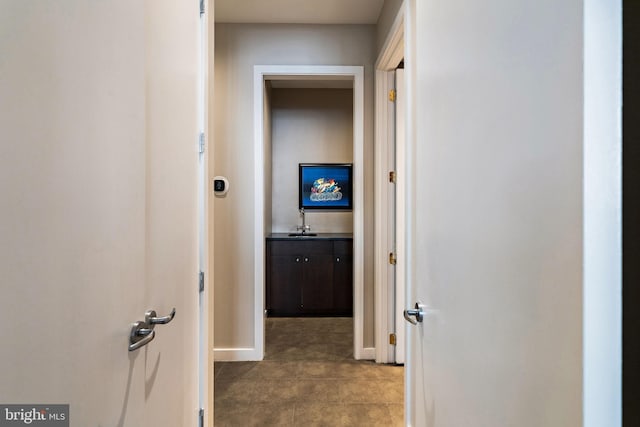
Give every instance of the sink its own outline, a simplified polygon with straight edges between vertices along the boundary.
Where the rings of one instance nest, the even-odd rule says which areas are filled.
[[[292,237],[310,237],[317,236],[317,233],[312,233],[306,232],[304,233],[299,232],[295,233],[289,233],[288,235]]]

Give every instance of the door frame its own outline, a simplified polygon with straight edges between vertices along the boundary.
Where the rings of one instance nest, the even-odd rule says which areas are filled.
[[[395,18],[375,66],[375,113],[376,117],[375,140],[375,259],[376,266],[374,283],[375,295],[375,359],[377,363],[395,363],[395,345],[390,344],[389,336],[396,332],[396,328],[404,328],[406,325],[395,325],[396,304],[394,303],[395,283],[388,278],[388,256],[393,244],[388,225],[390,220],[388,208],[389,198],[386,190],[388,183],[388,166],[391,154],[388,149],[395,139],[394,111],[390,108],[387,95],[390,90],[395,88],[394,71],[405,55],[405,17],[404,6],[401,6]],[[397,209],[396,214],[396,258],[400,260],[404,259],[404,244],[402,243],[406,230],[404,215],[405,210],[404,185],[407,181],[406,168],[397,166],[404,163],[403,157],[405,141],[396,141],[396,175],[397,179],[396,194]],[[404,281],[404,262],[399,262],[396,266],[396,282]]]
[[[199,268],[204,275],[204,288],[199,293],[199,312],[198,321],[199,325],[198,372],[198,410],[202,427],[214,427],[214,347],[214,308],[213,251],[209,249],[214,239],[213,214],[213,199],[209,185],[213,178],[211,165],[214,164],[213,153],[213,117],[210,113],[214,111],[214,70],[213,49],[215,37],[214,6],[215,0],[205,0],[204,10],[200,17],[201,35],[200,42],[200,60],[199,93],[200,98],[199,113],[200,117],[199,130],[204,137],[200,155],[201,168],[198,178],[198,190],[199,204],[198,208]]]
[[[353,279],[354,359],[374,358],[371,350],[365,349],[363,344],[364,322],[364,66],[310,66],[288,65],[256,65],[254,69],[254,152],[255,189],[265,187],[265,143],[264,130],[265,80],[327,80],[331,79],[342,80],[353,80],[353,169],[354,173],[353,232]],[[264,356],[265,341],[264,330],[265,304],[265,200],[263,192],[257,190],[255,198],[254,227],[254,344],[252,349],[247,349],[248,360],[262,360]]]

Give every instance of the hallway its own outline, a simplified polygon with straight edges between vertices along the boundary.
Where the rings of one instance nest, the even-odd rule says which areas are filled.
[[[265,360],[261,362],[215,362],[215,426],[222,426],[399,426],[403,425],[403,379],[404,371],[403,367],[376,364],[370,361],[353,361],[353,318],[267,318],[266,323],[266,349]]]

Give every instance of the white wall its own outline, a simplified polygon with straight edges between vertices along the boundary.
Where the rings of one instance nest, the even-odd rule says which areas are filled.
[[[373,189],[366,184],[373,181],[373,63],[375,59],[375,26],[266,25],[217,24],[216,29],[215,66],[216,106],[214,113],[215,127],[215,157],[214,174],[225,175],[229,178],[231,190],[225,199],[216,199],[214,206],[215,222],[214,263],[215,277],[215,348],[251,348],[253,344],[253,321],[251,303],[254,298],[254,244],[253,227],[254,222],[253,119],[253,65],[363,65],[365,69],[365,172],[365,248],[364,285],[365,289],[364,338],[365,347],[373,346],[373,216]]]
[[[272,179],[272,231],[277,232],[286,232],[295,231],[301,220],[298,210],[298,163],[353,163],[353,91],[349,89],[274,89],[272,99],[273,172]],[[326,232],[349,233],[353,232],[353,212],[329,212],[306,210],[306,223],[311,226],[312,232]]]

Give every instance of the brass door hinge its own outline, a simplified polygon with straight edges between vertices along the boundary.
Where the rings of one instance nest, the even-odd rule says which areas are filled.
[[[396,98],[396,91],[394,89],[390,89],[392,90],[389,90],[389,94],[388,95],[389,101],[394,102],[395,102]]]
[[[396,345],[396,335],[393,333],[392,332],[389,336],[389,344],[392,345]]]
[[[389,255],[389,264],[394,265],[398,264],[397,263],[397,260],[395,254],[392,252],[390,252]]]
[[[389,174],[389,182],[392,183],[396,183],[396,172],[394,171],[390,171]]]

